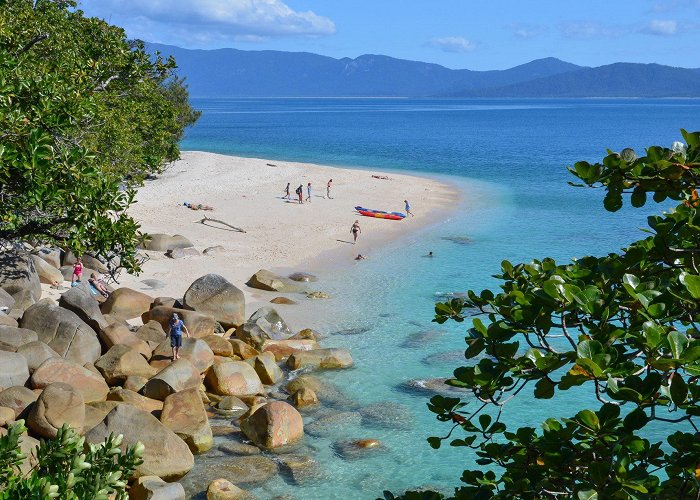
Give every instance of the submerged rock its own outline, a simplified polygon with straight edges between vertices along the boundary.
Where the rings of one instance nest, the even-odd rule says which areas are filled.
[[[373,439],[356,439],[340,440],[333,443],[333,449],[336,455],[345,460],[355,460],[369,457],[387,451],[383,444],[379,440]]]
[[[471,237],[467,236],[445,236],[440,239],[454,243],[458,245],[462,245],[466,246],[474,243],[474,241]]]
[[[299,282],[315,282],[319,279],[314,275],[309,273],[303,272],[297,272],[289,275],[289,279]]]
[[[416,332],[408,335],[400,345],[403,348],[423,348],[427,344],[436,341],[443,335],[444,331],[434,330],[426,330],[424,331]]]
[[[359,409],[362,419],[363,426],[382,428],[395,429],[410,429],[413,425],[413,416],[409,408],[403,405],[387,401],[382,401]]]
[[[362,415],[358,412],[338,412],[318,419],[310,423],[305,426],[305,432],[310,435],[317,437],[326,437],[331,436],[341,430],[344,431],[351,426],[359,426],[362,421]]]
[[[289,454],[280,456],[279,460],[282,471],[294,484],[301,486],[323,479],[323,474],[318,462],[312,456],[296,454]]]
[[[246,456],[234,457],[217,462],[215,467],[219,474],[225,473],[226,477],[238,484],[254,485],[258,485],[268,481],[278,474],[278,468],[275,462],[271,459],[260,455],[254,456]]]
[[[430,397],[434,395],[440,395],[448,397],[464,397],[472,393],[468,389],[449,386],[445,382],[448,378],[433,378],[429,379],[413,379],[403,383],[399,386],[402,391]]]

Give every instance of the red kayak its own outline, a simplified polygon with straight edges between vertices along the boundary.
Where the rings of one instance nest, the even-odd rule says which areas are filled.
[[[369,217],[379,218],[393,220],[401,220],[405,217],[403,214],[383,212],[384,211],[366,210],[358,210],[359,213],[364,216]]]

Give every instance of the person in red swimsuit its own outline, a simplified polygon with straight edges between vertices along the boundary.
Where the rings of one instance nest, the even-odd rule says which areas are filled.
[[[81,282],[83,267],[82,261],[80,257],[76,258],[76,262],[73,267],[73,272],[71,286],[74,286],[76,282]]]

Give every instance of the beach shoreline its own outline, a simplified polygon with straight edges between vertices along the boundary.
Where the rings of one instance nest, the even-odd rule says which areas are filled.
[[[399,173],[240,157],[195,151],[187,151],[156,180],[147,182],[138,192],[130,213],[147,233],[181,234],[193,243],[197,254],[171,259],[162,252],[147,251],[148,258],[139,276],[121,275],[119,285],[136,289],[153,296],[181,297],[193,281],[208,273],[220,274],[242,290],[246,297],[246,314],[250,314],[276,296],[284,294],[297,301],[294,295],[262,291],[244,285],[258,269],[267,269],[281,274],[296,271],[315,273],[349,269],[358,253],[369,256],[417,231],[446,219],[463,204],[463,193],[457,186],[428,177]],[[390,211],[403,211],[403,199],[408,199],[416,215],[401,221],[395,221],[363,217],[353,210],[358,205]],[[286,182],[291,182],[291,196],[300,183],[307,198],[306,184],[312,181],[312,199],[302,205],[282,199]],[[236,232],[218,224],[200,224],[205,216],[242,228],[246,233]],[[362,230],[355,245],[349,228],[355,220],[359,220]],[[189,210],[184,203],[213,205],[214,211]],[[302,310],[295,308],[292,323],[303,320]],[[155,279],[163,285],[154,289],[141,282]],[[327,180],[332,178],[331,199],[325,199]],[[208,248],[217,248],[206,255],[202,252]],[[310,289],[323,289],[320,283],[316,284]]]

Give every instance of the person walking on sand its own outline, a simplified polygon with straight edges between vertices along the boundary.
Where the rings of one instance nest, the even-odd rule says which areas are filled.
[[[331,200],[330,191],[332,183],[332,179],[330,179],[327,183],[327,198]]]
[[[285,199],[290,199],[290,187],[291,183],[289,181],[285,189]]]
[[[306,201],[311,202],[312,190],[312,186],[310,181],[307,186],[307,196]]]
[[[361,229],[360,227],[359,220],[356,220],[353,224],[351,228],[351,233],[353,234],[353,238],[354,238],[353,244],[356,244],[358,233],[361,233]]]
[[[298,197],[298,202],[299,204],[303,204],[303,186],[301,183],[298,188],[295,191]]]
[[[179,352],[182,345],[182,330],[183,328],[189,339],[190,334],[184,323],[179,317],[177,313],[173,313],[170,323],[169,336],[170,336],[172,351],[172,360],[174,361],[180,358]]]
[[[410,205],[408,201],[406,200],[404,200],[405,205],[405,209],[406,213],[412,216],[414,216],[414,215],[410,210]]]
[[[76,286],[76,283],[80,283],[82,278],[83,266],[81,258],[77,257],[76,261],[73,267],[73,272],[72,277],[71,286]]]

